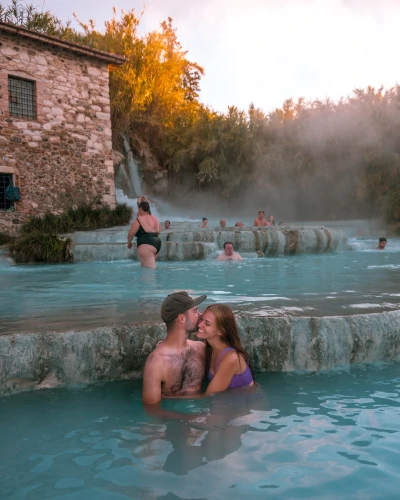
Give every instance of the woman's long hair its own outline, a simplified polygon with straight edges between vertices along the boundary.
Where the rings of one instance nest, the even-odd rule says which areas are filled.
[[[250,369],[254,380],[254,372],[249,355],[242,345],[238,332],[236,320],[234,315],[230,307],[224,304],[215,304],[207,307],[204,312],[208,310],[212,312],[216,320],[216,327],[222,334],[223,340],[239,354],[244,358]],[[206,340],[206,377],[210,368],[212,353],[212,348]]]

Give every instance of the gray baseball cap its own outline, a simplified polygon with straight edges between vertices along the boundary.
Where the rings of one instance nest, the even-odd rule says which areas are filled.
[[[161,317],[163,321],[167,324],[174,320],[178,315],[183,313],[195,306],[206,300],[207,296],[205,295],[195,298],[190,297],[188,293],[184,291],[180,291],[168,295],[164,300],[161,307]]]

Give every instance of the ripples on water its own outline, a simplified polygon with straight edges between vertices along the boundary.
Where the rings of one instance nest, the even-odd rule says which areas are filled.
[[[145,414],[140,402],[141,382],[117,382],[83,388],[52,390],[22,394],[0,399],[1,426],[0,431],[0,498],[35,500],[52,499],[118,500],[139,499],[313,498],[322,499],[353,498],[397,499],[400,474],[397,464],[400,426],[400,364],[392,363],[317,374],[263,374],[258,377],[260,388],[254,395],[244,395],[227,392],[218,397],[202,400],[170,400],[163,406],[183,419],[152,419]]]
[[[267,315],[285,314],[322,316],[327,315],[341,315],[394,309],[400,307],[400,281],[399,252],[368,252],[358,251],[333,254],[307,255],[262,259],[247,259],[242,262],[216,262],[212,260],[189,262],[160,262],[155,270],[144,269],[135,261],[89,263],[69,265],[0,266],[1,286],[0,291],[0,333],[23,331],[64,330],[70,328],[86,328],[127,322],[132,323],[158,320],[161,302],[167,294],[177,290],[185,289],[194,294],[208,294],[208,302],[227,302],[237,311],[243,309],[254,314]]]

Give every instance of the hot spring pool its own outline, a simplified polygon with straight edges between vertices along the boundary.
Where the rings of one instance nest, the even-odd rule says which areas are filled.
[[[258,374],[259,390],[253,395],[243,395],[229,391],[219,396],[202,400],[168,400],[162,406],[181,415],[178,420],[155,419],[146,415],[141,404],[141,385],[140,381],[120,382],[66,389],[41,391],[0,398],[0,498],[18,500],[62,499],[67,500],[190,499],[235,499],[252,498],[295,499],[299,498],[333,500],[340,498],[397,499],[400,474],[397,460],[400,430],[400,363],[353,367],[349,371],[338,370],[316,374]]]
[[[210,304],[212,301],[229,303],[235,310],[245,309],[259,315],[277,315],[284,314],[314,316],[344,315],[388,310],[400,308],[400,243],[392,239],[384,252],[359,250],[338,253],[255,259],[246,259],[241,262],[218,262],[212,260],[185,262],[159,262],[156,270],[142,269],[138,262],[129,261],[86,263],[67,265],[1,265],[0,270],[1,283],[0,294],[0,334],[94,327],[122,323],[154,322],[160,320],[159,311],[162,300],[169,292],[184,289],[196,295],[206,293]],[[358,246],[365,249],[377,242],[362,243]]]

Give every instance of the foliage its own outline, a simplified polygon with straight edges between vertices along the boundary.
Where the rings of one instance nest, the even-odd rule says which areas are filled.
[[[53,36],[57,36],[61,38],[68,38],[78,42],[82,38],[70,25],[70,21],[64,23],[49,11],[40,11],[32,4],[25,4],[19,0],[12,0],[8,8],[0,3],[0,21],[9,23],[24,27],[24,28]]]
[[[9,246],[10,253],[13,259],[18,263],[29,263],[33,262],[44,263],[52,263],[71,262],[72,258],[69,250],[72,242],[71,238],[62,238],[53,233],[43,232],[35,230],[29,233],[23,233],[14,241]]]
[[[58,215],[47,213],[43,217],[37,216],[33,217],[21,227],[21,233],[25,234],[38,233],[52,233],[57,234],[77,231],[92,230],[128,224],[132,216],[132,208],[124,204],[117,205],[113,210],[108,206],[95,207],[94,202],[90,204],[82,204],[74,208],[70,208],[62,214]]]
[[[85,204],[69,209],[61,215],[56,215],[48,213],[42,217],[36,216],[22,226],[18,237],[8,242],[11,255],[16,262],[43,262],[48,263],[71,262],[72,258],[70,251],[72,240],[68,237],[62,237],[58,235],[83,230],[91,230],[128,224],[132,216],[132,209],[125,204],[117,205],[115,209],[105,206],[96,209],[93,204]]]
[[[143,11],[138,17],[133,10],[117,15],[116,9],[102,31],[97,30],[93,21],[86,24],[81,22],[79,31],[72,29],[69,23],[64,24],[49,12],[38,11],[33,5],[23,6],[18,0],[14,0],[9,8],[0,7],[0,19],[96,48],[122,55],[128,60],[124,65],[110,72],[111,111],[114,148],[121,148],[121,133],[129,137],[132,150],[141,161],[144,175],[155,168],[167,170],[172,185],[182,194],[182,188],[215,193],[227,200],[241,199],[243,205],[248,200],[262,208],[266,205],[284,210],[293,218],[346,218],[383,216],[389,221],[400,221],[400,87],[355,89],[350,96],[335,103],[329,99],[312,101],[287,99],[281,107],[268,114],[252,105],[245,112],[231,105],[226,113],[217,113],[201,103],[199,97],[203,68],[188,58],[180,43],[171,18],[161,22],[159,29],[141,36],[139,28]],[[87,215],[83,209],[79,219],[82,228],[89,227],[93,218],[97,221],[100,215]],[[77,216],[70,214],[64,222],[63,230],[68,231]],[[47,219],[39,224],[54,225],[56,221]]]
[[[6,233],[2,232],[0,232],[0,245],[5,245],[13,241],[14,239],[14,237]]]

